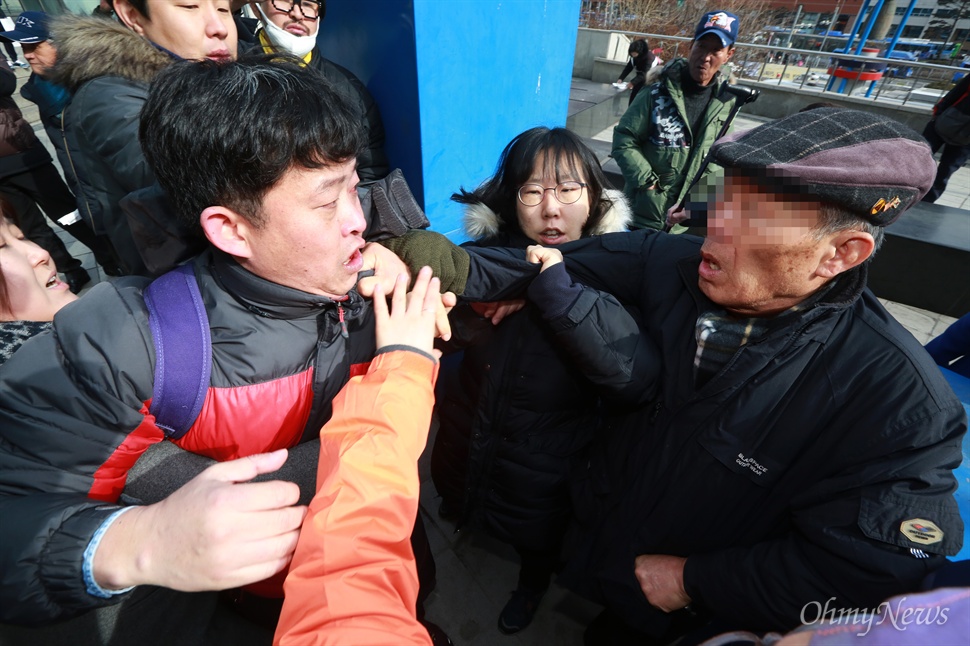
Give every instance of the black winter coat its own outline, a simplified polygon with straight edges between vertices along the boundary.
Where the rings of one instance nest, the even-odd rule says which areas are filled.
[[[62,130],[71,170],[77,181],[77,200],[80,214],[96,234],[108,236],[126,271],[133,274],[149,275],[135,243],[126,217],[120,207],[121,200],[129,193],[152,185],[155,178],[142,153],[138,139],[141,109],[147,97],[149,83],[160,70],[171,64],[172,59],[141,36],[114,21],[66,14],[53,21],[53,33],[58,45],[58,59],[50,74],[50,80],[68,89],[74,95],[62,114]]]
[[[638,231],[578,241],[563,249],[572,276],[611,293],[640,314],[642,333],[659,343],[662,353],[661,395],[653,405],[619,419],[593,454],[583,497],[586,538],[571,564],[571,585],[609,606],[631,624],[654,633],[662,631],[670,618],[648,605],[634,575],[634,559],[640,554],[666,554],[687,557],[683,583],[695,606],[748,630],[788,630],[798,625],[802,607],[815,601],[836,608],[874,608],[887,597],[917,589],[922,579],[960,549],[964,530],[953,495],[957,487],[951,470],[960,464],[967,415],[927,353],[866,288],[866,265],[847,271],[821,300],[797,316],[784,318],[762,337],[740,348],[725,367],[700,389],[693,384],[694,326],[700,311],[715,307],[698,289],[699,239]],[[473,251],[465,297],[487,299],[514,297],[536,272],[516,252]],[[562,318],[585,320],[577,302]]]
[[[454,337],[451,346],[466,346],[460,366],[445,360],[436,396],[440,425],[432,455],[431,471],[438,493],[453,507],[463,509],[459,527],[469,522],[482,527],[499,539],[528,550],[557,550],[571,514],[570,472],[585,459],[585,450],[597,431],[602,393],[616,393],[632,381],[639,385],[632,396],[637,399],[650,391],[644,385],[658,366],[655,353],[636,363],[644,372],[629,371],[601,388],[578,370],[573,352],[555,340],[556,331],[548,325],[535,307],[528,304],[496,326],[476,315],[466,303],[453,315]],[[466,213],[466,229],[493,233],[500,229],[496,214],[477,204]],[[636,333],[633,324],[606,341],[595,352],[623,354],[629,363],[648,346],[611,347],[610,343],[623,343]],[[502,230],[471,245],[525,248],[533,242],[518,232]],[[618,192],[614,197],[618,203],[599,232],[623,230],[630,215]],[[596,316],[614,317],[621,306],[605,293],[595,303]]]

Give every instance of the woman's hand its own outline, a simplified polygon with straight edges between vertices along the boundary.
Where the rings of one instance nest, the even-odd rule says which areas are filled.
[[[528,246],[526,252],[526,261],[533,263],[541,263],[540,273],[553,266],[563,261],[563,257],[560,251],[553,248],[538,245]]]
[[[411,292],[407,293],[408,277],[403,274],[399,275],[394,286],[389,310],[382,283],[377,283],[374,287],[374,308],[376,323],[376,343],[378,350],[389,346],[402,345],[409,346],[440,358],[440,352],[433,348],[438,310],[442,305],[442,296],[440,292],[440,280],[432,275],[432,270],[428,267],[423,267],[419,272]]]

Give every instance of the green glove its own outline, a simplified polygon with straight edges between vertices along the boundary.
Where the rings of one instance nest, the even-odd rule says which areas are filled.
[[[434,276],[441,280],[441,292],[450,291],[460,296],[464,291],[470,269],[470,258],[466,251],[441,234],[428,230],[414,229],[399,237],[382,240],[378,242],[399,256],[409,268],[412,276],[416,276],[421,267],[428,266],[432,268]]]

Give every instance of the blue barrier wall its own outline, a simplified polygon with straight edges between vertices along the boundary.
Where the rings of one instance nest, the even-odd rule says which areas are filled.
[[[580,0],[416,0],[412,2],[377,1],[339,2],[331,0],[320,34],[320,45],[326,56],[355,72],[373,93],[381,108],[388,137],[387,150],[393,165],[401,167],[436,230],[460,241],[461,208],[448,199],[459,187],[473,188],[492,173],[502,149],[514,135],[535,125],[565,126]]]
[[[325,18],[319,29],[318,45],[326,57],[354,72],[369,89],[380,107],[387,135],[385,148],[393,167],[400,167],[404,172],[418,201],[423,203],[422,173],[421,169],[418,88],[412,2],[387,0],[365,1],[330,0]]]

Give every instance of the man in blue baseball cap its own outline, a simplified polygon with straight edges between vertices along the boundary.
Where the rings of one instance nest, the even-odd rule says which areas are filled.
[[[667,210],[680,202],[731,111],[737,98],[727,90],[727,78],[719,69],[733,57],[739,26],[738,16],[724,11],[712,11],[705,14],[697,24],[688,57],[675,59],[661,70],[656,77],[648,74],[646,87],[631,104],[614,131],[612,155],[621,169],[625,180],[624,191],[634,208],[634,228],[662,229]],[[686,230],[679,226],[673,232]]]

